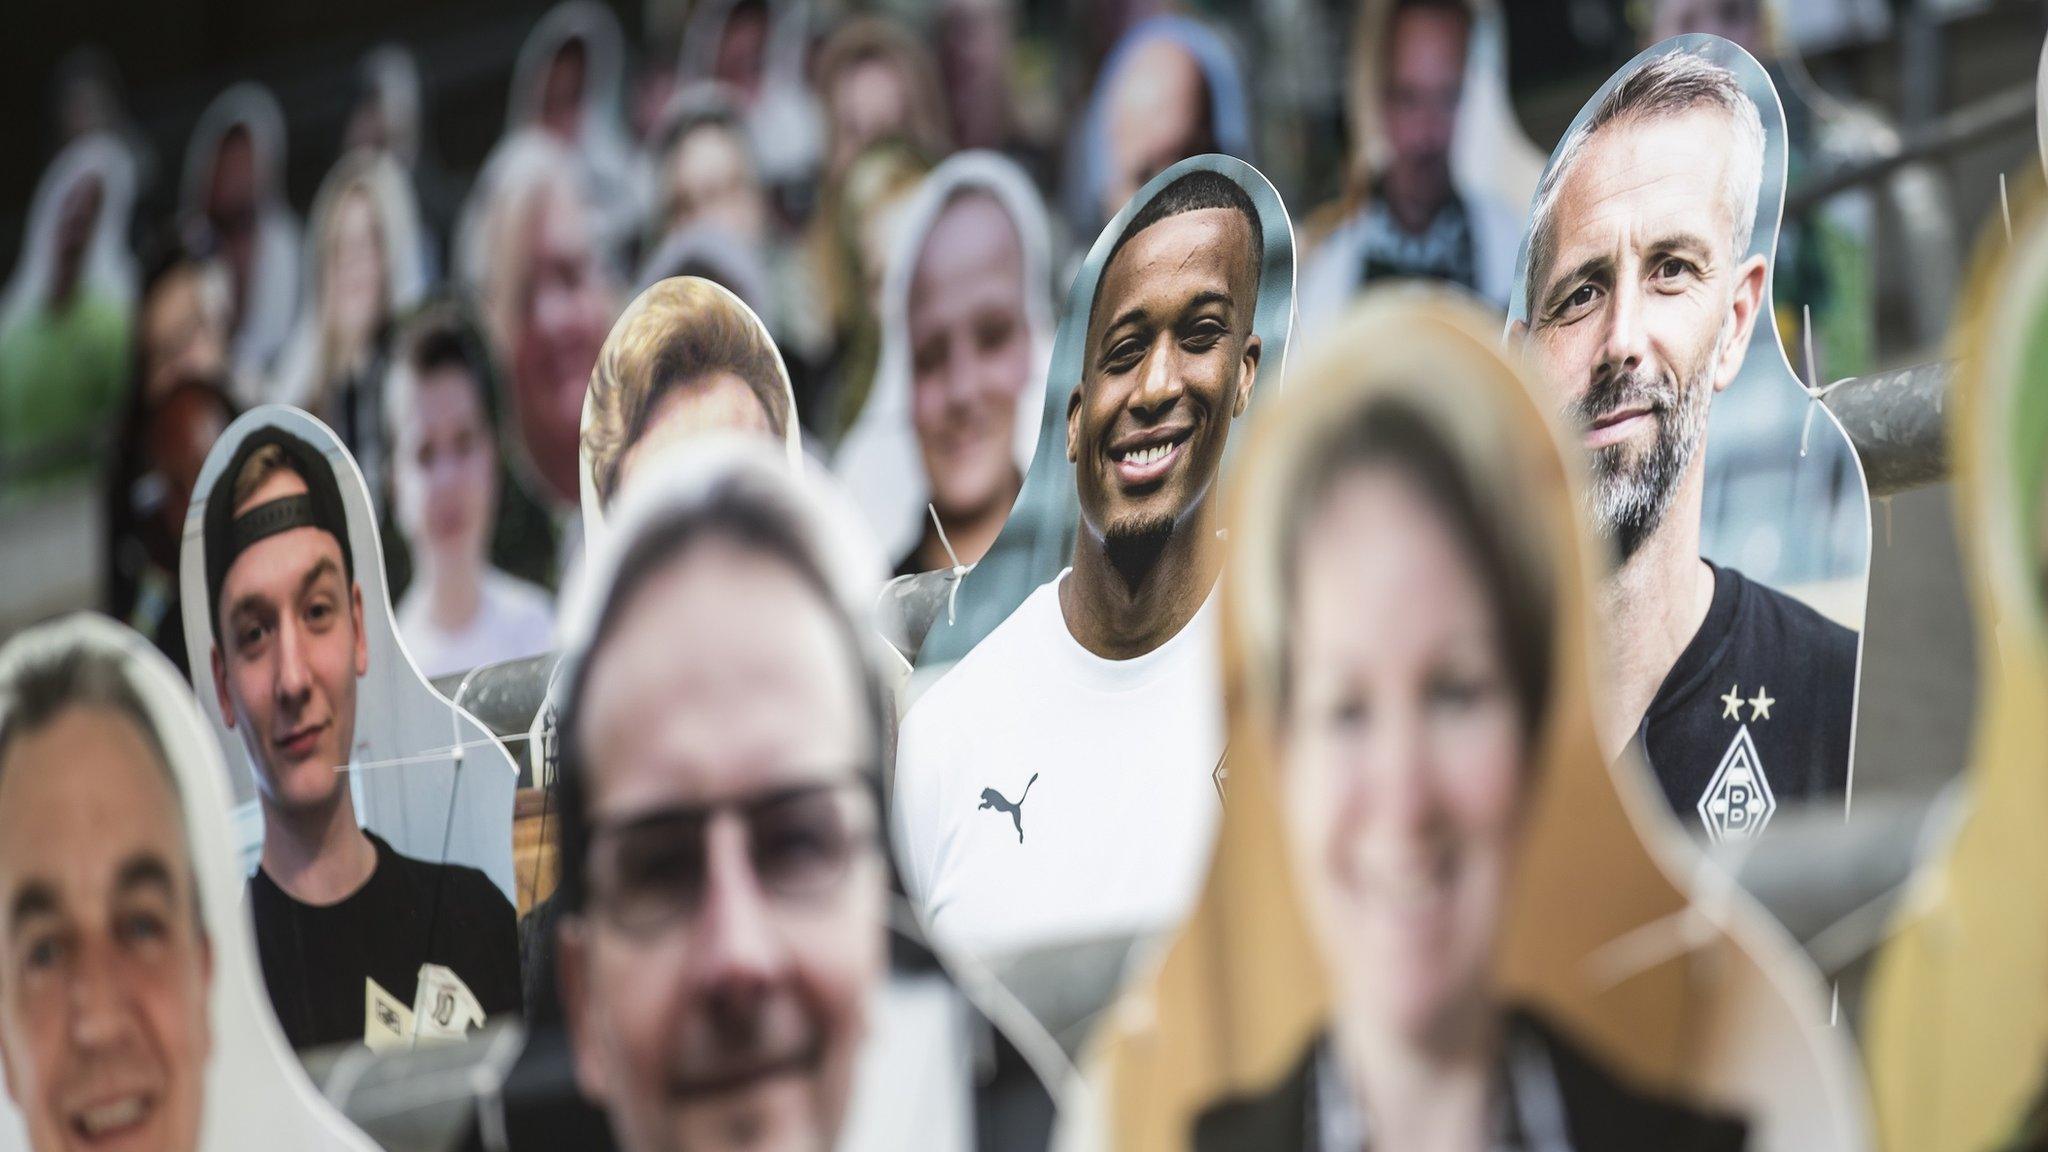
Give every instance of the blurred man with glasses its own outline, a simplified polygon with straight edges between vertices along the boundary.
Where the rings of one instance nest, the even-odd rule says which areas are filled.
[[[858,1053],[887,970],[888,873],[877,801],[886,730],[886,701],[831,542],[834,529],[778,457],[735,449],[721,469],[703,461],[621,501],[607,555],[596,558],[562,700],[560,797],[563,816],[559,979],[580,1091],[608,1114],[615,1139],[628,1152],[689,1148],[831,1148],[845,1123]]]

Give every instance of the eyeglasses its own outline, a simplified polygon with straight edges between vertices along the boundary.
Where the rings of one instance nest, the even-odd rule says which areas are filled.
[[[863,780],[853,779],[776,790],[751,798],[706,805],[681,805],[592,826],[588,857],[591,912],[625,935],[645,937],[694,919],[702,910],[710,880],[709,837],[715,822],[728,815],[743,825],[747,860],[756,882],[771,900],[790,907],[817,906],[836,894],[857,860],[877,847],[875,807]]]

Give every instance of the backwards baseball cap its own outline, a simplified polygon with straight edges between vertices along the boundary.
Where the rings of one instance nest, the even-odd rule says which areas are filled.
[[[227,572],[244,551],[270,536],[301,527],[314,527],[331,534],[339,546],[347,579],[353,581],[353,563],[345,510],[333,469],[318,450],[299,437],[275,427],[262,427],[245,438],[209,491],[203,525],[209,617],[215,637],[219,636],[219,599]],[[307,492],[268,501],[235,516],[234,483],[254,453],[274,446],[283,453],[289,469],[303,479]]]

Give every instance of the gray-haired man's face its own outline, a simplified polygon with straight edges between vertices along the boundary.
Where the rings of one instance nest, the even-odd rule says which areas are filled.
[[[1732,117],[1705,106],[1670,116],[1614,121],[1588,139],[1558,187],[1550,219],[1554,244],[1527,306],[1530,344],[1569,426],[1579,429],[1593,465],[1593,519],[1626,558],[1657,527],[1696,455],[1712,393],[1725,388],[1740,370],[1756,312],[1763,300],[1765,261],[1735,249],[1736,231],[1754,205],[1730,203],[1732,165],[1756,161],[1740,147]]]

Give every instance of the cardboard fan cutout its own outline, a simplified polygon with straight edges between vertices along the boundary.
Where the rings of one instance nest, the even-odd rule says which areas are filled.
[[[72,1068],[124,1069],[125,1083],[150,1085],[150,1091],[79,1107],[91,1087],[44,1063],[50,1051],[8,1050],[7,1092],[0,1096],[0,1147],[48,1152],[76,1146],[78,1128],[174,1152],[251,1152],[282,1147],[330,1152],[373,1152],[375,1145],[322,1098],[287,1045],[264,990],[244,896],[246,878],[236,859],[227,779],[214,734],[174,667],[138,635],[101,617],[80,614],[19,634],[0,651],[0,727],[8,733],[0,801],[0,880],[13,907],[23,886],[40,882],[53,903],[41,915],[12,918],[0,986],[0,1044],[19,1044],[27,1029],[78,1010],[81,980],[118,980],[119,990],[99,989],[99,1012],[150,1012],[119,1032],[100,1024],[87,1052],[72,1052]],[[99,976],[27,969],[31,936],[107,931],[110,908],[158,928],[149,974],[97,965]],[[146,1053],[108,1045],[108,1037],[146,1032],[155,1042]],[[90,878],[115,876],[125,879],[81,888]],[[76,1040],[74,1023],[63,1023],[60,1032]]]
[[[1221,831],[1200,903],[1161,961],[1115,1004],[1085,1071],[1095,1092],[1073,1115],[1072,1147],[1132,1150],[1408,1146],[1418,1124],[1490,1147],[1577,1148],[1863,1149],[1863,1099],[1843,1033],[1827,1028],[1824,989],[1787,938],[1675,833],[1639,768],[1607,765],[1594,740],[1594,553],[1574,511],[1580,479],[1538,397],[1533,371],[1500,346],[1486,312],[1444,289],[1378,288],[1311,348],[1279,406],[1267,413],[1231,482],[1223,635],[1232,764]]]
[[[2048,844],[2039,833],[2048,793],[2040,752],[2048,743],[2048,545],[2044,481],[2048,475],[2048,390],[2048,222],[2036,210],[2023,219],[2010,244],[1996,218],[1985,231],[1971,291],[1963,302],[1952,350],[1958,362],[1950,427],[1963,553],[1972,563],[1982,696],[1968,775],[1961,786],[1962,816],[1917,871],[1891,938],[1879,954],[1867,999],[1866,1056],[1886,1152],[1972,1152],[2039,1147],[2048,1134],[2048,880]]]
[[[899,870],[936,946],[980,958],[1070,1047],[1112,992],[1132,942],[1173,927],[1192,899],[1214,830],[1225,752],[1215,676],[1215,600],[1222,557],[1214,499],[1235,445],[1284,375],[1294,292],[1291,224],[1277,195],[1255,169],[1230,157],[1202,156],[1178,163],[1146,184],[1099,236],[1075,280],[1053,349],[1037,446],[1015,507],[987,555],[962,579],[950,621],[942,613],[924,642],[897,745],[892,820]]]
[[[1770,275],[1786,165],[1785,125],[1768,75],[1741,48],[1712,36],[1685,35],[1644,51],[1609,80],[1575,119],[1537,190],[1510,313],[1511,331],[1541,369],[1550,406],[1579,436],[1591,473],[1585,511],[1617,566],[1605,581],[1608,666],[1597,702],[1603,751],[1639,746],[1675,815],[1696,834],[1718,842],[1762,834],[1779,809],[1798,803],[1846,805],[1870,542],[1868,498],[1860,464],[1833,414],[1804,390],[1785,360],[1773,324]]]
[[[316,513],[323,523],[338,510],[347,534],[349,575],[360,590],[365,659],[353,682],[353,739],[328,770],[346,774],[358,822],[408,858],[475,867],[510,900],[514,894],[511,823],[518,770],[486,727],[438,693],[414,665],[394,629],[378,531],[361,474],[339,440],[322,422],[297,409],[268,404],[243,415],[223,434],[202,469],[185,523],[180,585],[194,690],[215,731],[230,766],[230,782],[238,802],[236,847],[246,870],[253,868],[262,848],[263,824],[252,747],[288,757],[313,732],[294,734],[279,711],[277,723],[260,733],[240,714],[230,726],[213,672],[217,656],[216,612],[225,630],[232,614],[210,601],[208,538],[213,493],[230,494],[234,481],[222,485],[223,474],[253,436],[303,447],[313,468],[328,470],[337,507]],[[327,723],[341,731],[340,701],[307,710],[302,728]],[[225,516],[222,531],[232,533],[235,517]],[[296,687],[286,683],[274,690],[290,694]],[[251,622],[261,640],[261,619]],[[255,699],[255,680],[244,697]]]
[[[1401,6],[1397,0],[1371,0],[1358,6],[1350,48],[1346,104],[1351,133],[1344,195],[1305,222],[1300,312],[1305,332],[1332,321],[1368,279],[1426,278],[1460,283],[1500,308],[1507,303],[1528,204],[1544,165],[1544,155],[1521,131],[1508,96],[1506,18],[1493,0],[1471,0],[1460,17],[1451,5]],[[1429,213],[1427,225],[1396,223],[1402,210]],[[1449,110],[1440,105],[1448,94],[1455,102]]]
[[[924,554],[932,505],[942,521],[955,520],[951,536],[994,496],[998,526],[1034,457],[1053,333],[1048,227],[1044,207],[1024,170],[999,153],[971,152],[954,155],[931,172],[902,211],[884,278],[879,314],[883,341],[872,388],[837,451],[834,466],[898,573],[938,569]],[[978,555],[960,558],[970,567]]]
[[[878,735],[846,722],[855,705],[804,690],[817,680],[789,673],[792,637],[765,622],[801,611],[800,642],[815,643],[811,605],[739,595],[731,580],[758,582],[772,598],[785,578],[803,581],[799,597],[824,599],[831,616],[858,622],[885,570],[857,509],[829,477],[790,469],[784,452],[762,437],[727,432],[667,450],[618,495],[606,535],[593,540],[589,567],[564,616],[564,657],[552,691],[554,713],[566,718],[559,793],[568,844],[585,843],[586,859],[567,861],[555,902],[561,928],[552,942],[579,1065],[612,1068],[612,1035],[634,1045],[667,1028],[717,1027],[719,993],[706,998],[704,975],[734,956],[703,933],[705,907],[671,890],[638,892],[605,847],[629,836],[680,836],[669,822],[710,788],[735,815],[773,806],[794,810],[789,797],[831,788],[832,802],[875,814],[847,820],[880,838]],[[1071,1071],[1052,1043],[973,967],[945,969],[922,944],[891,885],[886,856],[865,850],[795,904],[758,853],[745,874],[768,886],[751,914],[762,928],[801,915],[804,929],[773,946],[788,965],[770,982],[787,994],[792,972],[824,1003],[808,1007],[817,1055],[789,1076],[805,1091],[841,1096],[836,1131],[815,1132],[817,1145],[855,1151],[905,1148],[964,1149],[1050,1127],[1049,1085]],[[603,1102],[616,1127],[645,1108],[641,1087],[611,1072]],[[766,828],[802,841],[807,861],[833,852],[813,822],[786,812]],[[629,901],[642,911],[662,907],[682,934],[627,931],[613,910]],[[647,758],[631,731],[664,745],[680,731],[696,732],[702,756]],[[886,678],[882,641],[856,626],[823,642],[859,645],[858,659]],[[752,1057],[730,1047],[698,1058],[708,1078]],[[859,686],[834,672],[832,692],[876,691],[874,720],[887,723],[884,685]],[[649,619],[667,623],[654,645],[644,642]],[[630,667],[636,688],[618,693],[619,676]],[[715,621],[699,609],[716,601]]]
[[[792,470],[803,467],[803,452],[793,390],[781,353],[764,323],[741,298],[723,286],[698,276],[664,279],[641,292],[615,322],[600,351],[584,399],[579,436],[580,500],[587,543],[595,545],[605,533],[610,509],[634,471],[693,436],[726,432],[759,433],[778,442]]]
[[[958,595],[955,621],[935,626],[917,663],[926,683],[954,663],[1020,605],[1034,587],[1055,577],[1070,561],[1080,521],[1074,486],[1074,467],[1067,457],[1067,403],[1081,379],[1088,350],[1088,322],[1110,252],[1144,206],[1181,177],[1200,170],[1220,173],[1240,185],[1257,210],[1262,225],[1263,259],[1253,328],[1264,344],[1259,376],[1265,387],[1253,389],[1251,405],[1253,412],[1279,385],[1293,322],[1295,271],[1292,225],[1279,194],[1255,167],[1227,156],[1213,155],[1183,160],[1147,183],[1100,233],[1073,279],[1054,339],[1030,470],[1002,533]]]

